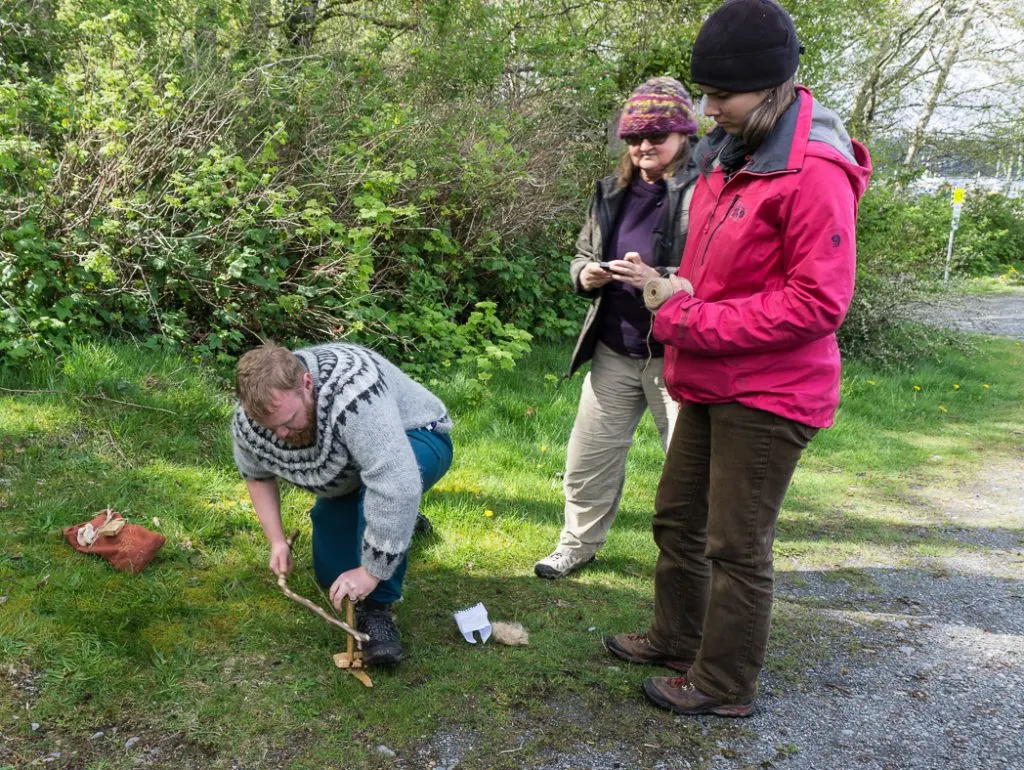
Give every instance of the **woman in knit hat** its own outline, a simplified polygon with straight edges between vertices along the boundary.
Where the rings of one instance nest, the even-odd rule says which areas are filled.
[[[593,560],[614,521],[624,485],[626,457],[638,422],[649,408],[666,448],[676,419],[677,409],[663,383],[663,346],[650,338],[652,317],[643,302],[642,287],[651,278],[671,274],[678,264],[687,231],[686,209],[696,172],[690,161],[690,139],[696,132],[695,112],[684,86],[672,78],[660,77],[645,81],[625,102],[617,132],[627,146],[615,173],[597,182],[569,271],[576,292],[593,300],[571,360],[570,375],[589,359],[593,362],[584,382],[577,417],[569,440],[564,478],[565,522],[556,550],[535,564],[535,573],[542,578],[558,578]]]
[[[694,151],[699,174],[689,211],[691,227],[678,274],[692,282],[692,292],[678,291],[656,311],[653,336],[666,346],[665,376],[669,392],[680,404],[679,419],[656,496],[654,532],[659,554],[656,566],[654,622],[646,633],[616,635],[603,640],[613,654],[632,662],[667,665],[684,675],[646,679],[643,690],[653,703],[681,714],[750,715],[767,646],[774,584],[772,552],[776,520],[801,452],[819,429],[831,426],[839,397],[840,358],[835,334],[849,307],[854,284],[856,206],[871,173],[866,148],[849,138],[838,118],[794,82],[800,51],[793,22],[783,8],[770,0],[728,0],[705,21],[693,46],[691,79],[704,93],[704,113],[718,123]]]

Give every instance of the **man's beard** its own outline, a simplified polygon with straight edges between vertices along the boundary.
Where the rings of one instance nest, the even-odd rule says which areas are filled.
[[[316,407],[315,403],[311,401],[307,406],[307,425],[299,431],[290,431],[288,435],[281,441],[294,448],[302,448],[310,446],[314,444],[316,437],[317,430],[316,417]]]

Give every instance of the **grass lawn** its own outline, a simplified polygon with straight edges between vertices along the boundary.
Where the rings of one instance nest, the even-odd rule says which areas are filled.
[[[498,375],[484,396],[457,374],[432,385],[455,416],[456,463],[424,503],[436,533],[416,543],[399,619],[409,659],[393,672],[375,672],[372,691],[332,665],[331,655],[345,647],[341,633],[280,595],[266,565],[266,544],[231,460],[228,420],[232,405],[229,384],[192,364],[122,346],[81,348],[64,359],[0,376],[0,588],[0,768],[49,767],[357,768],[442,766],[460,758],[460,768],[522,768],[553,752],[631,744],[645,761],[683,755],[697,768],[715,751],[715,732],[646,706],[638,687],[649,671],[618,664],[601,649],[600,634],[645,628],[651,617],[653,546],[648,525],[662,458],[653,425],[646,417],[634,445],[620,517],[598,562],[572,579],[549,583],[532,577],[532,563],[554,545],[561,523],[561,471],[581,381],[548,378],[564,371],[569,348],[539,348],[513,372]],[[837,426],[814,439],[798,471],[781,518],[776,546],[778,571],[833,570],[844,580],[842,565],[890,563],[894,554],[940,553],[956,546],[921,525],[907,496],[916,485],[946,484],[1016,444],[1024,427],[1024,346],[986,341],[969,357],[953,351],[900,375],[847,365]],[[78,554],[65,545],[60,530],[108,506],[168,537],[156,560],[137,578],[116,573],[97,557]],[[767,668],[781,681],[798,685],[815,636],[838,632],[811,608],[778,602]],[[531,634],[529,647],[470,646],[458,636],[451,613],[481,600],[494,620],[521,621]],[[289,490],[284,497],[286,528],[302,530],[292,589],[322,601],[311,574],[307,494]],[[59,391],[67,395],[17,393],[13,390]]]
[[[1024,285],[1020,280],[1020,273],[1013,268],[1006,273],[998,276],[991,276],[968,278],[959,278],[954,280],[951,285],[954,292],[970,295],[1011,295],[1024,294]]]

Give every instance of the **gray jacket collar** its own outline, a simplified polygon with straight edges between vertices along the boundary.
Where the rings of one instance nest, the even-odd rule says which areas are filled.
[[[790,159],[794,142],[799,140],[796,134],[801,105],[804,99],[813,99],[805,89],[798,88],[797,97],[785,112],[742,170],[754,174],[768,174],[799,169],[800,165],[790,165]],[[834,148],[849,160],[855,162],[851,140],[836,113],[813,100],[811,128],[805,141],[816,141],[825,143]],[[694,160],[701,173],[706,176],[710,173],[714,160],[731,137],[721,127],[716,127],[699,144],[694,153]]]

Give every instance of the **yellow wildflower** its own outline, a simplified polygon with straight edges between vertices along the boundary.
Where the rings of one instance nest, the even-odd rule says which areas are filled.
[[[492,517],[495,515],[494,514],[493,510],[488,509],[484,509],[484,516],[487,517]]]
[[[922,389],[923,388],[919,385],[913,385],[913,388],[915,392],[920,392]]]
[[[960,384],[956,383],[953,384],[953,389],[958,391],[960,388],[961,387]]]
[[[991,387],[987,384],[982,384],[982,386],[981,387],[986,390],[989,390],[990,388]]]
[[[867,380],[867,384],[871,385],[873,386],[877,384],[875,380]]]
[[[938,408],[941,413],[947,413],[948,410],[946,406],[939,404]]]

